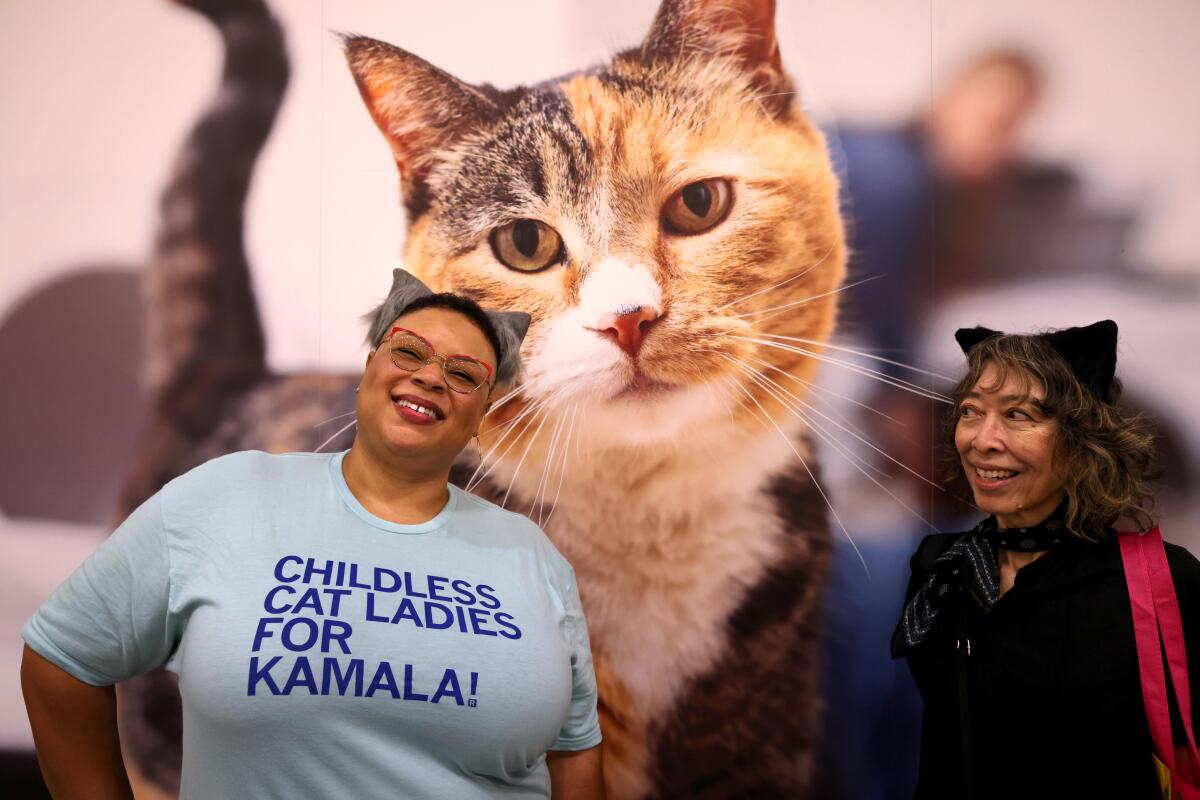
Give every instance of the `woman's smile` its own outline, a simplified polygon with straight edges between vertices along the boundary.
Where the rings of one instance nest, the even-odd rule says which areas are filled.
[[[971,465],[972,469],[968,472],[974,487],[984,491],[1000,490],[1011,485],[1022,473],[1018,470],[987,465]]]
[[[402,418],[413,423],[423,425],[430,425],[445,419],[445,413],[432,401],[409,394],[392,396],[393,406]]]

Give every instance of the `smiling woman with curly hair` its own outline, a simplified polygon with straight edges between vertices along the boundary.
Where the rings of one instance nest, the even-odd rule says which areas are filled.
[[[1004,334],[984,328],[960,329],[955,336],[968,358],[968,370],[953,393],[953,412],[945,430],[952,449],[951,482],[969,486],[976,506],[988,516],[970,532],[927,536],[914,555],[904,612],[892,640],[893,656],[906,658],[925,702],[918,798],[1098,797],[1161,798],[1139,676],[1130,602],[1114,526],[1121,520],[1145,529],[1151,525],[1152,495],[1146,483],[1154,442],[1141,423],[1116,407],[1121,385],[1115,377],[1117,326],[1108,321],[1035,335]],[[1166,545],[1192,665],[1200,662],[1200,563],[1183,548]],[[1200,693],[1192,683],[1192,708],[1200,708]]]
[[[949,483],[969,490],[971,484],[956,443],[963,416],[971,418],[974,412],[972,400],[979,391],[993,394],[1011,380],[1019,392],[1018,401],[1032,404],[1042,418],[1054,420],[1057,429],[1053,457],[1057,476],[1066,495],[1064,525],[1070,534],[1095,542],[1119,519],[1129,520],[1142,528],[1150,527],[1153,498],[1146,479],[1154,454],[1154,442],[1140,418],[1129,416],[1116,406],[1123,387],[1115,377],[1110,380],[1107,398],[1101,398],[1074,376],[1069,365],[1044,336],[999,335],[987,338],[969,349],[968,370],[952,394],[956,413],[948,416],[945,427]]]

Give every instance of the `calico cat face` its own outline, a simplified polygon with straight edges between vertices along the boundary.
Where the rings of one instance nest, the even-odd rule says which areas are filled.
[[[539,85],[506,91],[465,85],[403,50],[371,39],[348,38],[347,57],[369,110],[392,146],[409,215],[405,265],[433,288],[466,294],[486,307],[525,311],[534,318],[524,346],[524,399],[562,408],[584,403],[593,422],[642,442],[733,415],[738,423],[760,425],[763,412],[778,418],[789,396],[804,392],[785,372],[803,381],[811,378],[816,362],[801,350],[817,352],[832,328],[845,257],[835,181],[820,133],[803,117],[780,63],[773,28],[773,3],[748,0],[665,0],[643,46],[620,54],[607,66]]]

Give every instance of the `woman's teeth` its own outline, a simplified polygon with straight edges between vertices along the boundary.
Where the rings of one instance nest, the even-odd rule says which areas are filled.
[[[1004,470],[987,470],[976,468],[976,472],[979,477],[988,481],[1008,479],[1018,474],[1016,471]]]
[[[400,399],[396,401],[397,404],[426,415],[434,419],[438,418],[437,412],[429,408],[424,407],[406,399]]]

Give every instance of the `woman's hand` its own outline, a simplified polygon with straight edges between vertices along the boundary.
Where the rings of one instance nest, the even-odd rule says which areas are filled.
[[[577,751],[547,751],[547,762],[551,779],[551,800],[605,800],[605,793],[602,771],[602,755],[601,744],[588,749]]]
[[[115,690],[113,686],[98,687],[80,681],[26,646],[24,650],[21,671],[22,689],[43,777],[53,797],[57,800],[76,798],[102,798],[106,800],[132,800],[133,795],[121,755],[118,733]]]

